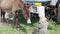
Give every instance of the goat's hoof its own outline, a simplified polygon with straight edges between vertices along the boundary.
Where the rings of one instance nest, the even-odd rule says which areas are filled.
[[[31,21],[29,20],[28,19],[27,24],[31,24]]]

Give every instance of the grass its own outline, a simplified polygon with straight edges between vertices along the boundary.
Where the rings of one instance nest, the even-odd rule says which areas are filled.
[[[58,25],[59,24],[55,24],[57,23],[51,20],[47,21],[49,22],[48,31],[49,34],[60,34],[60,24]]]
[[[4,24],[0,24],[0,34],[19,34],[20,31],[19,30],[15,30],[9,25]]]
[[[33,34],[31,33],[35,30],[34,29],[33,27],[37,27],[38,25],[39,18],[32,17],[31,19],[32,21],[32,25],[28,25],[26,22],[26,20],[22,17],[21,19],[21,16],[19,20],[20,24],[19,22],[19,28],[17,30],[13,29],[11,25],[9,24],[10,25],[6,24],[0,24],[0,34],[27,34],[28,31],[30,34]],[[48,20],[49,24],[48,29],[48,33],[51,34],[60,34],[60,25],[54,24],[56,23],[51,20]]]

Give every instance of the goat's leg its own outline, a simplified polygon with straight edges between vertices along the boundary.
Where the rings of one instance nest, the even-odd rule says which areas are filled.
[[[14,13],[13,24],[14,24],[14,28],[17,28],[18,26],[18,22],[17,13]]]
[[[3,20],[5,23],[5,11],[3,14]]]
[[[2,11],[1,13],[1,23],[2,21]]]
[[[5,21],[5,12],[1,10],[1,19],[4,23]]]
[[[16,27],[18,27],[18,12],[17,10],[15,14],[16,18]]]
[[[14,28],[17,28],[18,26],[18,18],[15,18],[14,24]]]
[[[13,13],[14,17],[13,15],[13,27],[16,28],[15,24],[16,18],[15,17],[15,13]]]
[[[25,14],[25,19],[27,20],[27,24],[31,24],[30,16],[30,12],[27,11]]]
[[[29,15],[25,17],[27,17],[27,24],[30,24],[31,22],[29,14],[26,15]]]

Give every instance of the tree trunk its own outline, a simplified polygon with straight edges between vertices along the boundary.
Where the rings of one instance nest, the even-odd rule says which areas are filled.
[[[48,34],[47,31],[48,26],[48,22],[46,21],[45,14],[45,7],[43,6],[39,6],[41,7],[37,7],[37,10],[39,14],[38,14],[40,19],[39,22],[39,28],[38,31],[39,29],[38,34]]]
[[[39,17],[42,18],[40,20],[39,24],[40,22],[39,26],[39,30],[38,34],[48,34],[47,29],[48,31],[47,27],[48,29],[48,23],[44,17],[41,17],[43,18]]]

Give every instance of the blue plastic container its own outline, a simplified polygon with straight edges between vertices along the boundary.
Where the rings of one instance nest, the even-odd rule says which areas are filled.
[[[44,2],[49,1],[51,0],[24,0],[27,2]]]

